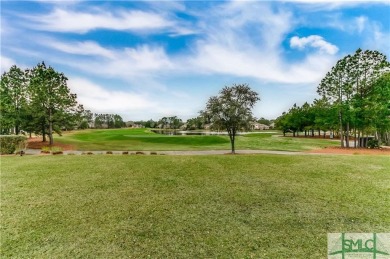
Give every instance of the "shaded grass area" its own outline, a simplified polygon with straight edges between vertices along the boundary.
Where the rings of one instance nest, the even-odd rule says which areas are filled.
[[[325,258],[327,246],[326,235],[330,232],[390,232],[390,161],[388,157],[358,156],[287,156],[265,155],[211,156],[100,156],[82,156],[2,157],[1,194],[1,257],[36,258],[117,258],[121,257],[140,258],[150,257],[157,258],[207,258],[212,257],[231,258]]]
[[[151,132],[145,129],[112,129],[108,130],[93,130],[79,131],[64,135],[63,137],[57,137],[55,140],[65,144],[71,144],[78,150],[213,150],[230,149],[230,141],[228,136],[173,136],[163,135]],[[323,147],[337,145],[337,142],[333,141],[320,139],[281,137],[279,133],[255,133],[236,137],[236,149],[256,149],[273,150],[302,151],[314,149],[318,149]]]

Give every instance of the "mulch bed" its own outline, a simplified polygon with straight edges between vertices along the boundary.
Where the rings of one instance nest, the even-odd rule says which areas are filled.
[[[336,154],[351,154],[356,155],[354,154],[373,155],[386,155],[390,156],[390,148],[373,149],[363,148],[351,148],[331,147],[325,147],[327,148],[308,151],[306,152],[311,153],[315,153]]]
[[[294,137],[300,138],[308,138],[321,139],[336,140],[334,141],[340,140],[339,136],[333,136],[333,138],[330,138],[329,134],[328,136],[327,134],[324,139],[323,135],[321,135],[320,136],[317,134],[313,136],[311,134],[306,136],[304,134],[300,133],[300,135]],[[350,136],[349,139],[350,141],[354,141],[356,139],[352,136]],[[288,137],[293,137],[292,135],[285,135]]]
[[[27,148],[32,149],[40,149],[45,146],[50,146],[48,141],[44,142],[42,142],[42,138],[30,138],[29,140],[28,138],[28,143]],[[74,147],[71,145],[54,142],[53,148],[54,147],[59,147],[63,149],[61,150],[74,150]]]

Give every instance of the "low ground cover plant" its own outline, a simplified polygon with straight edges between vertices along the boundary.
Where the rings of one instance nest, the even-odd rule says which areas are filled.
[[[61,147],[53,146],[51,149],[51,153],[54,155],[58,155],[63,154],[63,151]]]
[[[41,149],[41,153],[49,154],[51,152],[51,148],[48,146],[43,146]]]
[[[0,154],[12,154],[16,152],[20,152],[25,150],[27,146],[27,139],[25,136],[17,135],[0,135]]]

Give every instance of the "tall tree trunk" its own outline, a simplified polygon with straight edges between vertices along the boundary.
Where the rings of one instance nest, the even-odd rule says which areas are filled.
[[[231,140],[231,146],[232,152],[230,153],[235,154],[235,137],[233,136]]]
[[[49,123],[49,133],[48,131],[49,139],[49,145],[53,145],[54,141],[53,143],[53,126],[52,115],[52,111],[53,110],[49,109],[49,119],[48,117]]]
[[[343,132],[342,117],[342,113],[340,109],[339,114],[339,118],[340,134],[340,142],[342,149],[344,146],[344,136]]]
[[[349,129],[350,131],[349,126],[349,122],[347,122],[346,129],[346,147],[349,148]]]
[[[46,135],[45,124],[43,121],[42,126],[42,142],[46,142]]]
[[[354,130],[354,140],[355,138],[354,144],[354,148],[357,148],[357,140],[358,142],[357,136],[357,132],[355,127]]]
[[[358,130],[357,143],[358,141],[357,146],[357,147],[361,147],[360,140],[361,133],[360,130]]]
[[[228,128],[228,133],[230,138],[231,146],[231,153],[234,154],[235,154],[235,131],[234,129],[230,129],[230,131]]]

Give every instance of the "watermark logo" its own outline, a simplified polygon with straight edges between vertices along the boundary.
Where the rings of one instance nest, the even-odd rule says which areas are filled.
[[[328,233],[328,259],[386,259],[390,259],[390,233]]]

